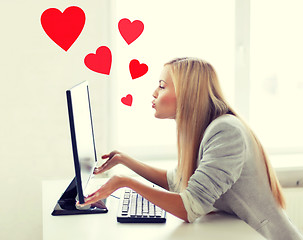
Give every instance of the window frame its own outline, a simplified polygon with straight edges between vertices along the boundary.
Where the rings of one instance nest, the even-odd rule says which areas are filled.
[[[236,111],[249,123],[250,119],[250,58],[250,40],[251,14],[250,0],[235,0],[235,42],[234,65],[235,66],[234,73],[235,78],[234,95],[234,103]],[[115,145],[116,137],[118,133],[116,128],[117,124],[117,116],[115,111],[119,102],[116,101],[119,97],[115,91],[115,82],[110,80],[109,81],[108,102],[112,103],[112,107],[108,107],[108,130],[107,134],[108,138],[108,144],[109,150],[113,149]],[[172,149],[172,145],[168,150],[166,146],[151,146],[138,149],[132,148],[126,150],[136,157],[147,160],[151,159],[155,160],[166,159],[177,159],[177,151]],[[110,29],[117,29],[117,24],[115,21],[116,1],[109,1],[109,9],[108,13]],[[303,149],[266,149],[269,155],[286,154],[303,154]],[[116,79],[117,71],[114,57],[111,72],[111,79]],[[116,49],[116,42],[114,38],[114,34],[110,30],[111,48],[114,52]],[[118,149],[122,151],[125,149]]]

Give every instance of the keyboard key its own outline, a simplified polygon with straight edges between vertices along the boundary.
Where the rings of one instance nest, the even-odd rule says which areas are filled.
[[[155,213],[153,212],[149,212],[149,217],[153,217],[151,218],[155,217]]]
[[[134,208],[132,209],[130,209],[130,215],[131,217],[135,217],[136,213],[136,209]]]
[[[122,212],[128,212],[128,205],[123,205],[122,208]]]
[[[136,211],[138,215],[142,215],[143,210],[142,212],[142,206],[138,205],[137,207],[137,211]]]
[[[125,193],[124,195],[124,199],[129,199],[130,197],[130,193]]]

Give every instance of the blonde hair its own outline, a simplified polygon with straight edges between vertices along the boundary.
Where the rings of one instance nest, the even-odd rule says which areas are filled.
[[[175,181],[179,186],[181,190],[186,188],[190,177],[194,172],[197,166],[197,161],[200,144],[207,126],[215,119],[220,116],[226,114],[231,114],[239,118],[248,129],[251,134],[260,153],[264,160],[268,177],[270,187],[274,197],[281,207],[285,209],[285,202],[280,185],[275,173],[261,144],[255,135],[245,122],[235,112],[228,104],[223,95],[215,69],[208,63],[200,59],[192,58],[175,58],[163,66],[168,66],[175,87],[177,102],[176,116],[177,132],[178,156],[178,164],[177,173]]]

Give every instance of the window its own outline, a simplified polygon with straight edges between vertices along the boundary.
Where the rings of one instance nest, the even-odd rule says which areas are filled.
[[[303,18],[302,12],[303,8],[303,2],[299,0],[281,1],[272,0],[268,1],[255,0],[251,2],[251,75],[250,84],[251,88],[250,95],[250,122],[269,153],[303,153],[303,143],[302,139],[303,131],[303,74],[302,70],[303,44],[302,26]]]
[[[111,85],[110,97],[112,105],[111,112],[110,144],[112,148],[116,148],[142,158],[176,158],[176,128],[174,120],[160,120],[154,118],[151,106],[152,94],[158,83],[160,73],[164,63],[175,57],[191,56],[205,59],[214,66],[218,74],[223,91],[228,100],[237,111],[244,116],[263,144],[269,154],[280,153],[303,153],[303,142],[300,138],[303,134],[303,116],[300,104],[303,100],[303,74],[301,70],[303,51],[303,36],[300,32],[302,27],[303,17],[302,13],[303,5],[301,0],[282,1],[272,0],[266,1],[256,0],[252,1],[234,0],[190,0],[186,1],[170,0],[161,1],[117,0],[112,2],[113,30],[117,28],[120,19],[141,20],[145,27],[142,35],[132,44],[128,45],[116,30],[112,34],[113,63],[110,83]],[[129,71],[129,63],[132,59],[136,59],[150,67],[148,73],[140,78],[132,80]],[[128,94],[133,94],[133,105],[129,107],[122,104],[119,100]]]
[[[114,45],[113,49],[113,68],[111,102],[115,102],[112,112],[113,127],[115,131],[112,135],[112,140],[114,147],[138,155],[143,155],[144,159],[148,157],[157,158],[177,157],[176,142],[176,128],[174,120],[163,120],[155,119],[153,115],[154,111],[151,107],[152,93],[158,85],[159,77],[164,63],[175,57],[193,56],[205,59],[215,67],[221,80],[221,84],[227,98],[233,103],[234,89],[234,9],[234,1],[217,0],[213,1],[203,0],[190,0],[186,1],[170,0],[162,1],[116,0],[113,8],[114,20],[113,25],[117,28],[120,19],[127,18],[132,21],[141,20],[144,24],[144,32],[136,41],[128,46],[118,31],[113,34]],[[128,69],[129,63],[133,58],[149,66],[148,73],[140,78],[132,80]],[[129,107],[122,104],[119,99],[128,94],[133,94],[133,105]]]

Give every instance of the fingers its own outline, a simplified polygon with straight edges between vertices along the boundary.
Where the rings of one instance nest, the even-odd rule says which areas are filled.
[[[93,174],[98,175],[96,174],[101,174],[107,170],[107,169],[103,167],[98,167],[100,168],[95,169],[93,173]]]
[[[108,154],[103,155],[101,158],[104,159],[109,158],[110,155]]]
[[[95,168],[93,173],[95,174],[99,174],[105,171],[105,167],[107,166],[109,160],[108,160],[99,167],[97,167]],[[102,158],[103,159],[109,158],[109,155],[107,154],[105,155],[103,155]]]
[[[119,188],[121,187],[121,182],[122,178],[118,176],[115,176],[111,178],[103,185],[96,191],[85,198],[85,203],[80,205],[81,206],[85,206],[96,202],[99,200],[107,198],[107,197]]]
[[[114,157],[115,155],[121,153],[119,151],[115,150],[109,153],[110,154],[105,154],[100,157],[103,159],[109,158],[110,159]]]
[[[101,165],[101,166],[94,169],[94,174],[99,174],[104,172],[110,169],[114,166],[118,164],[119,164],[119,160],[120,158],[118,154],[120,154],[119,152],[115,150],[108,154],[105,154],[100,157],[103,159],[107,159],[107,161]]]
[[[99,196],[100,194],[97,192],[96,194],[92,195],[91,196],[86,198],[85,201],[84,205],[88,205],[94,203],[100,199]]]
[[[93,199],[87,199],[89,200],[85,199],[85,202],[81,204],[78,202],[76,204],[81,207],[89,205],[93,203],[94,203]],[[95,202],[97,201],[96,199]]]
[[[105,154],[101,156],[102,159],[111,158],[116,154],[116,151],[113,151],[108,154]]]
[[[95,168],[94,170],[94,174],[99,174],[105,171],[106,171],[106,167],[108,166],[108,161],[106,162],[99,167]]]
[[[104,170],[103,164],[102,166],[95,168],[93,173],[95,174],[99,174],[105,171]]]
[[[100,197],[100,193],[97,191],[91,194],[87,197],[84,200],[86,201],[82,204],[81,205],[78,201],[77,204],[77,205],[82,206],[84,206],[95,203],[96,202],[101,199]]]
[[[81,206],[85,206],[91,204],[93,204],[99,201],[99,200],[107,198],[113,191],[109,192],[108,189],[108,187],[106,187],[106,183],[105,185],[101,186],[98,190],[93,193],[89,195],[84,199],[85,201],[86,202],[82,204],[78,204]]]
[[[98,194],[97,194],[99,190],[98,190],[94,192],[85,197],[85,199],[90,198],[94,196],[100,195]]]
[[[95,168],[94,170],[94,174],[99,174],[108,170],[117,164],[117,163],[116,159],[117,160],[114,155],[112,156],[108,155],[104,155],[103,154],[102,159],[104,159],[108,158],[108,160],[99,167]]]

